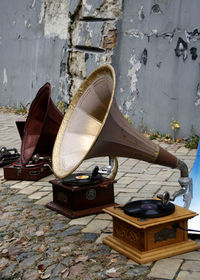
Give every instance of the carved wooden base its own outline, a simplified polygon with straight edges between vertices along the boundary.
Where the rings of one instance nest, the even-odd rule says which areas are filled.
[[[102,212],[102,209],[109,206],[114,205],[114,182],[116,181],[110,180],[106,180],[100,183],[94,185],[84,186],[76,186],[64,185],[59,179],[51,181],[53,189],[53,201],[49,203],[45,206],[51,209],[70,218],[74,218],[81,217],[88,215],[95,214]]]
[[[52,173],[51,169],[47,166],[42,165],[33,167],[31,167],[15,166],[14,164],[10,164],[10,165],[4,167],[4,178],[8,180],[21,180],[36,181],[47,176],[51,175]]]
[[[176,207],[175,212],[168,216],[157,218],[153,218],[143,219],[129,216],[124,213],[124,211],[118,208],[110,207],[103,210],[113,217],[113,235],[106,237],[103,242],[117,251],[130,258],[136,262],[141,264],[173,256],[198,249],[199,245],[195,242],[188,239],[188,233],[177,227],[187,228],[187,220],[197,215],[196,213],[187,209],[177,206]]]

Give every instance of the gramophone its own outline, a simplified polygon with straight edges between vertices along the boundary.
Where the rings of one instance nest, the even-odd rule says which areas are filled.
[[[103,242],[136,261],[141,263],[190,251],[199,248],[195,242],[188,239],[187,233],[180,228],[187,228],[187,219],[196,216],[195,212],[176,206],[171,202],[179,195],[191,190],[191,181],[188,175],[188,169],[185,163],[161,147],[140,134],[124,117],[118,108],[114,98],[115,82],[115,71],[110,65],[103,65],[90,74],[77,91],[64,117],[57,135],[53,150],[52,161],[53,170],[58,179],[53,181],[53,201],[47,204],[47,207],[72,218],[95,213],[103,209],[113,217],[113,235],[105,238]],[[117,157],[124,157],[133,158],[173,168],[179,168],[181,175],[179,181],[181,188],[171,196],[166,191],[157,199],[141,200],[121,206],[115,205],[104,207],[110,203],[114,204],[113,185],[117,169]],[[95,167],[92,174],[79,174],[74,172],[84,160],[96,157],[103,157],[108,156],[114,168],[109,167],[105,170],[111,175],[111,179],[102,177],[102,171]]]
[[[4,167],[4,175],[5,179],[14,180],[31,180],[35,181],[40,179],[51,174],[52,173],[51,166],[51,156],[53,147],[57,132],[62,121],[63,115],[57,108],[50,97],[51,93],[51,87],[49,83],[46,83],[38,92],[30,107],[29,114],[24,125],[24,120],[18,120],[16,123],[19,133],[22,139],[21,147],[21,151],[20,158],[13,163],[9,165]]]
[[[17,161],[19,159],[20,155],[17,149],[13,147],[14,148],[8,148],[4,146],[0,146],[0,167],[3,167],[8,165],[12,163]],[[21,141],[23,137],[23,133],[26,119],[24,118],[20,118],[16,120],[16,126],[21,139]]]

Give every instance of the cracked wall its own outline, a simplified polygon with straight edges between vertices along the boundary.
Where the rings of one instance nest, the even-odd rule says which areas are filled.
[[[200,80],[200,40],[199,15],[200,2],[196,0],[189,1],[185,0],[165,0],[147,1],[137,0],[133,1],[129,0],[124,0],[123,17],[118,28],[118,37],[116,49],[112,62],[117,74],[117,82],[116,95],[119,106],[124,115],[128,115],[136,128],[141,129],[145,128],[149,131],[158,131],[161,133],[169,133],[173,135],[169,122],[176,120],[181,124],[177,136],[188,137],[191,133],[200,134],[199,118],[200,114],[200,92],[199,88]]]
[[[200,58],[200,29],[198,25],[200,2],[196,0],[151,0],[147,1],[139,0],[56,0],[18,0],[17,3],[4,0],[0,2],[0,23],[2,27],[0,33],[0,85],[0,105],[8,104],[13,106],[26,105],[32,101],[39,88],[48,80],[52,85],[52,99],[62,101],[67,105],[83,80],[97,67],[105,63],[112,64],[115,68],[117,79],[115,96],[120,109],[124,115],[128,115],[134,126],[138,129],[146,127],[148,131],[156,131],[173,134],[169,123],[176,119],[180,124],[179,136],[190,137],[191,131],[199,135],[200,85],[200,70],[199,66]]]
[[[69,78],[69,96],[72,97],[83,80],[97,67],[103,64],[108,63],[108,64],[112,63],[112,58],[117,41],[117,23],[122,16],[122,0],[115,1],[113,0],[98,0],[94,1],[90,0],[80,0],[78,1],[70,1],[70,9],[69,7],[71,21],[69,27],[69,37],[68,44],[69,48],[68,55],[68,67],[67,71]]]
[[[67,87],[66,74],[63,74],[66,63],[65,61],[66,45],[66,41],[68,37],[69,7],[69,0],[22,0],[14,1],[0,0],[0,26],[1,24],[0,36],[0,106],[7,105],[19,107],[20,105],[27,106],[32,101],[40,87],[46,82],[50,82],[52,86],[52,98],[56,101],[58,95],[67,94]]]

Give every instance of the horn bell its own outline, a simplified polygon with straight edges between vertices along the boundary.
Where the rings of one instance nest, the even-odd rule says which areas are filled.
[[[30,160],[34,153],[37,153],[48,156],[51,156],[56,136],[63,118],[63,115],[58,109],[53,102],[51,98],[51,87],[50,83],[46,83],[43,87],[41,87],[32,103],[30,107],[29,113],[25,124],[24,129],[21,147],[20,163],[23,165],[27,164],[29,160]]]
[[[148,139],[138,132],[124,117],[118,108],[114,97],[115,85],[115,72],[112,66],[108,65],[103,65],[98,68],[85,79],[76,93],[66,112],[57,135],[53,150],[52,158],[53,170],[55,174],[58,178],[64,178],[76,170],[83,160],[95,157],[107,156],[116,157],[116,156],[133,158],[155,163],[173,168],[177,167],[178,159],[152,141]]]

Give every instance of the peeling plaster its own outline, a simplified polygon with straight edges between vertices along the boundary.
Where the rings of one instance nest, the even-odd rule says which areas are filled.
[[[129,111],[130,108],[133,102],[133,100],[129,101],[126,101],[125,104],[127,110]]]
[[[7,72],[5,67],[3,70],[3,85],[6,86],[8,82],[7,76]]]
[[[139,21],[143,21],[145,17],[143,9],[144,8],[142,5],[138,11],[138,17]]]
[[[200,105],[200,84],[198,84],[197,87],[197,93],[196,94],[197,98],[195,102],[195,106],[199,107]]]
[[[124,31],[125,35],[130,35],[128,36],[133,37],[143,39],[145,35],[144,33],[140,32],[136,29],[131,29],[129,30],[125,32]]]
[[[33,1],[30,7],[33,8],[34,8],[36,4],[36,0],[33,0]]]
[[[130,68],[128,71],[128,76],[130,79],[130,86],[131,92],[133,92],[137,90],[136,85],[138,80],[137,76],[137,72],[139,71],[141,67],[141,63],[136,57],[134,50],[133,49],[133,53],[130,60],[131,67]]]
[[[55,1],[51,0],[44,0],[43,4],[42,5],[40,14],[39,19],[39,21],[40,25],[43,21],[44,25],[44,36],[51,38],[58,37],[61,39],[67,39],[68,28],[69,18],[68,14],[69,8],[69,1],[71,0],[59,0]]]
[[[82,4],[87,11],[91,11],[92,7],[92,5],[87,4],[87,0],[83,0]]]

